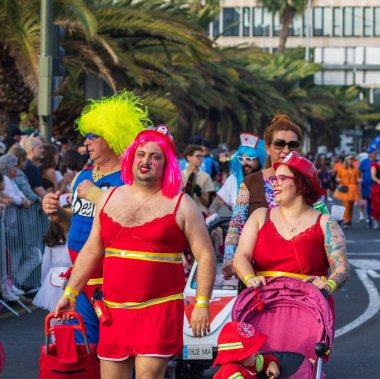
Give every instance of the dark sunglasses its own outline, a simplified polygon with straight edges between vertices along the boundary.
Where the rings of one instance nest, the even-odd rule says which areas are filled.
[[[99,138],[102,136],[92,133],[88,133],[86,134],[85,135],[85,139],[87,139],[91,141],[95,139]]]
[[[204,157],[204,155],[200,154],[196,154],[198,155],[191,155],[200,159],[203,159]]]
[[[295,151],[300,149],[301,143],[298,141],[292,141],[286,142],[285,140],[281,139],[275,139],[272,143],[275,149],[279,150],[283,150],[285,147],[287,145],[290,151]]]

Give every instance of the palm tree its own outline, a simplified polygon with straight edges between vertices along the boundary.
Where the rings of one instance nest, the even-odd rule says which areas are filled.
[[[278,49],[279,53],[284,53],[290,26],[291,26],[294,16],[298,14],[302,15],[304,12],[307,4],[307,0],[258,0],[258,2],[269,10],[269,11],[274,13],[279,12],[280,18],[280,23],[282,26],[279,36],[279,42]]]

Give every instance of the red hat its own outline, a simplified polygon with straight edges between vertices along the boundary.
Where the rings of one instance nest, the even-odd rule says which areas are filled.
[[[176,154],[176,148],[173,141],[173,137],[170,132],[170,127],[165,124],[160,124],[159,126],[153,127],[148,128],[139,133],[139,135],[151,134],[155,135],[164,136],[164,137],[172,151],[175,156]]]
[[[285,165],[294,169],[300,173],[306,176],[311,182],[314,188],[318,195],[326,195],[326,191],[322,187],[319,180],[318,176],[318,172],[316,168],[312,162],[305,158],[297,155],[297,152],[293,151],[286,156],[283,161],[274,163],[273,168],[274,166],[275,171],[280,165]]]
[[[268,337],[254,329],[252,325],[247,323],[232,321],[224,325],[218,337],[218,354],[213,364],[213,368],[218,364],[223,364],[240,361],[256,353],[266,341]]]

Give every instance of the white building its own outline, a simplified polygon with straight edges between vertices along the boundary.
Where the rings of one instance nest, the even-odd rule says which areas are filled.
[[[310,18],[307,13],[303,16],[296,16],[291,27],[286,47],[290,48],[308,45],[314,52],[314,61],[323,65],[323,70],[314,77],[317,84],[334,85],[349,85],[356,84],[368,88],[369,99],[371,103],[380,104],[380,0],[313,0]],[[277,50],[280,27],[278,14],[271,14],[255,0],[220,0],[221,8],[220,14],[210,25],[209,33],[210,37],[220,36],[217,40],[218,45],[234,45],[244,43],[252,43],[261,48],[272,52]]]

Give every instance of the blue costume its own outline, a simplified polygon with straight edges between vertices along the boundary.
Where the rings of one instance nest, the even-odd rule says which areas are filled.
[[[86,242],[90,233],[95,213],[95,204],[88,200],[78,197],[77,188],[80,183],[87,179],[97,187],[104,191],[112,187],[120,186],[124,184],[121,179],[121,175],[120,170],[114,171],[104,176],[96,181],[93,178],[93,167],[80,172],[77,177],[72,187],[72,216],[71,225],[68,236],[68,247],[73,264],[78,254]],[[82,316],[86,326],[87,336],[90,343],[97,343],[99,336],[99,323],[96,315],[89,300],[91,298],[96,287],[101,287],[102,281],[102,261],[101,261],[86,286],[77,298],[76,309]],[[80,333],[76,333],[76,341],[84,342]]]

